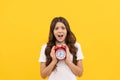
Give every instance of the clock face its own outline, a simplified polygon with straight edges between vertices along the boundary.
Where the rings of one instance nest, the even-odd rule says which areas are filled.
[[[64,59],[66,56],[66,52],[62,49],[60,49],[56,51],[56,57],[60,60]]]

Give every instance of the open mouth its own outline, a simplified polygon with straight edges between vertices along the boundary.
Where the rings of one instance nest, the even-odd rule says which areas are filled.
[[[57,36],[59,37],[63,37],[63,34],[59,35]]]

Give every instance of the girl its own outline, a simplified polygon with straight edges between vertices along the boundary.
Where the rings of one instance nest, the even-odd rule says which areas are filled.
[[[81,76],[83,72],[82,61],[83,57],[84,57],[82,53],[80,44],[76,42],[76,38],[72,32],[69,25],[67,20],[65,18],[61,17],[55,17],[52,21],[50,26],[49,39],[46,45],[45,43],[42,47],[40,55],[39,62],[41,62],[40,67],[40,73],[42,78],[44,78],[48,77],[48,80],[76,80],[76,76]],[[55,46],[59,46],[57,45],[63,45],[67,47],[65,49],[66,53],[66,58],[62,60],[57,59],[55,53]]]

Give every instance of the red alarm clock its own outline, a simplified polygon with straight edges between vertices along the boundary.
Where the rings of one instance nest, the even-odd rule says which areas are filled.
[[[54,50],[55,48],[55,53],[56,57],[58,60],[62,60],[66,58],[66,46],[62,45],[63,46],[55,46]]]

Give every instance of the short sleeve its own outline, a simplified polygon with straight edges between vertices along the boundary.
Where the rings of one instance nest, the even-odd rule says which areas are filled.
[[[76,56],[77,56],[77,60],[83,59],[84,57],[81,49],[81,45],[80,44],[76,42],[75,45],[78,49]]]
[[[47,45],[45,44],[44,44],[41,49],[40,54],[40,56],[38,62],[46,62],[45,49]]]

